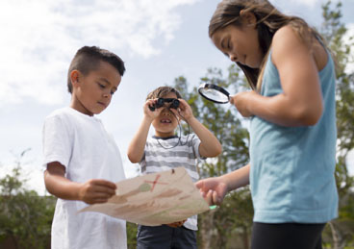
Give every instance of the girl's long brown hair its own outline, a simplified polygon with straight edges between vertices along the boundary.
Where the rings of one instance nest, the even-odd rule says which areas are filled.
[[[242,22],[240,16],[240,11],[242,10],[253,13],[257,19],[256,27],[258,32],[259,42],[263,56],[263,62],[260,68],[255,69],[238,63],[237,64],[243,71],[252,89],[260,89],[260,83],[265,62],[266,55],[268,54],[272,41],[274,35],[277,30],[286,25],[290,25],[310,49],[312,48],[313,38],[319,39],[322,44],[325,44],[323,38],[301,18],[293,16],[288,16],[278,11],[271,3],[266,0],[224,0],[219,3],[210,21],[209,28],[209,37],[211,38],[215,32],[228,26],[229,25],[233,25],[237,27],[242,27]]]

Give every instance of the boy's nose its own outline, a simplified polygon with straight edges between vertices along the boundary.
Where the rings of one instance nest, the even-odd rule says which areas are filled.
[[[163,108],[162,112],[166,113],[170,113],[171,112],[170,109],[170,105],[168,104],[163,104],[165,105],[161,108]]]

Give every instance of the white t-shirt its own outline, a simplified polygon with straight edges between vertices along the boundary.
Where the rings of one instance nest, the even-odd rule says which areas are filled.
[[[85,182],[90,179],[104,179],[115,183],[125,178],[120,152],[112,137],[108,135],[100,120],[94,117],[83,114],[71,108],[67,107],[54,112],[46,118],[43,130],[43,139],[44,161],[45,168],[48,163],[57,161],[66,167],[66,178],[75,182]],[[88,212],[78,213],[78,211],[88,205],[83,202],[58,199],[56,206],[52,227],[52,249],[94,249],[127,248],[126,227],[126,222],[97,212]]]

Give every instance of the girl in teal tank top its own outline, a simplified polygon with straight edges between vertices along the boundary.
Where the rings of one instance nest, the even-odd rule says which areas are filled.
[[[252,89],[248,92],[241,92],[231,97],[231,102],[243,116],[251,118],[250,133],[250,163],[238,170],[219,177],[201,180],[196,184],[210,204],[220,204],[228,191],[250,184],[255,213],[252,240],[252,249],[279,248],[321,248],[321,232],[326,223],[337,216],[338,199],[334,175],[335,167],[336,128],[335,107],[335,79],[334,64],[329,51],[320,35],[301,18],[284,15],[267,1],[251,0],[223,0],[217,7],[209,26],[209,35],[215,46],[242,69]]]

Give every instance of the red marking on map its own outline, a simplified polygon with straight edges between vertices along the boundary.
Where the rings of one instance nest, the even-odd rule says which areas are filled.
[[[157,176],[156,174],[156,177],[154,181],[146,181],[146,180],[144,181],[148,183],[152,183],[151,193],[152,192],[156,184],[160,184],[167,185],[167,183],[159,182],[158,183],[158,179],[162,176],[158,174]]]

